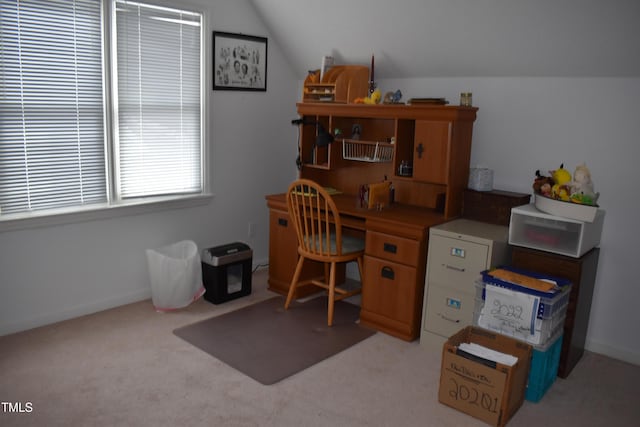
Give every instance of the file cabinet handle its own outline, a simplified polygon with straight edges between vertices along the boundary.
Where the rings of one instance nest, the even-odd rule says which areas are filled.
[[[278,225],[286,227],[288,224],[288,222],[286,218],[278,218]]]
[[[383,245],[383,249],[386,253],[387,252],[395,254],[397,253],[397,245],[390,243],[384,243]]]
[[[437,314],[443,319],[453,323],[460,323],[460,322],[459,318],[458,320],[450,318],[440,313]]]
[[[384,278],[391,279],[389,280],[394,280],[395,276],[395,274],[392,268],[387,266],[386,266],[381,269],[381,276]]]
[[[453,266],[446,264],[444,264],[445,268],[460,272],[464,272],[465,270],[465,268],[461,268]]]

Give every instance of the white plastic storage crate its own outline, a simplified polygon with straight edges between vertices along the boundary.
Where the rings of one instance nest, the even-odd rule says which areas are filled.
[[[552,338],[562,332],[566,315],[571,287],[570,281],[510,267],[501,267],[520,274],[524,274],[539,279],[552,280],[558,284],[558,289],[548,292],[538,291],[495,278],[489,275],[489,270],[482,272],[482,278],[476,282],[476,294],[474,312],[474,324],[483,328],[492,330],[527,342],[533,345],[545,345]],[[504,305],[510,308],[507,312],[499,312],[493,307],[485,307],[485,303],[487,286],[494,286],[507,289],[516,293],[526,294],[536,298],[534,310],[535,318],[531,329],[525,329],[516,320],[518,313],[518,301],[512,301],[505,297]]]
[[[604,211],[599,209],[593,222],[584,222],[573,219],[551,215],[538,210],[535,206],[530,204],[512,208],[509,229],[509,244],[526,247],[578,258],[594,247],[599,246],[604,220]]]

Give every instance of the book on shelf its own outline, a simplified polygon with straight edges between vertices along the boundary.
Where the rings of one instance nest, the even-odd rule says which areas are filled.
[[[412,105],[426,104],[441,105],[445,105],[449,103],[445,98],[410,98],[407,102],[407,104]]]

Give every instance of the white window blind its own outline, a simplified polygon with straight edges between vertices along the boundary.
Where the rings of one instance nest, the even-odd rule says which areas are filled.
[[[102,73],[101,0],[0,0],[0,213],[4,214],[100,203],[107,201]]]
[[[196,193],[202,191],[201,162],[201,63],[201,14],[153,6],[130,1],[116,0],[117,89],[116,168],[120,178],[117,189],[119,196],[124,198],[174,194]]]

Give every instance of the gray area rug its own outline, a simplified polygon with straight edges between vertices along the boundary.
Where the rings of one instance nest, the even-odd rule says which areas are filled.
[[[359,317],[360,307],[343,301],[336,302],[334,310],[334,320],[332,328],[326,325],[327,313],[327,297],[317,297],[302,303],[294,301],[288,310],[284,310],[284,298],[278,296],[232,312],[176,329],[174,334],[266,386],[272,384],[303,370],[373,335],[375,331],[363,327],[356,323]]]

